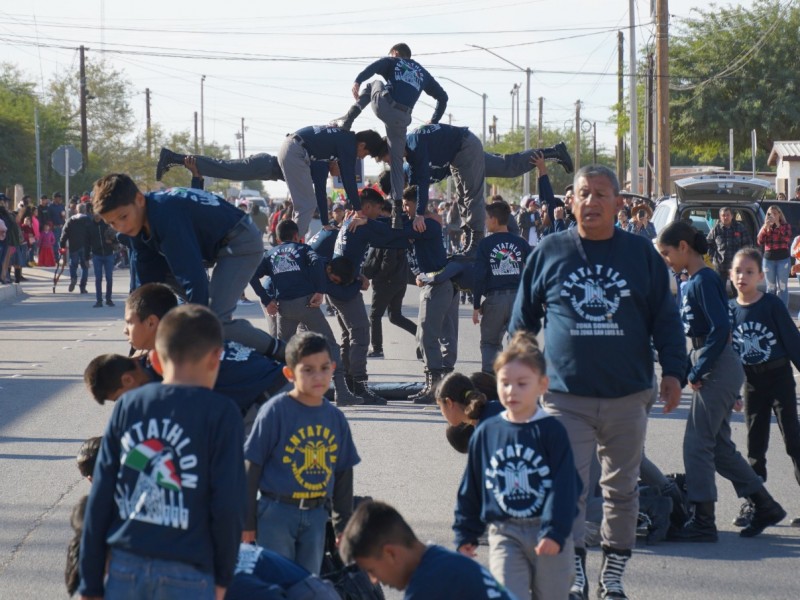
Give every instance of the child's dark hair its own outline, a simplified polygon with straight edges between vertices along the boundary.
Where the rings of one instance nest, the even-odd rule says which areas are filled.
[[[94,213],[103,214],[116,209],[122,206],[133,204],[138,193],[140,193],[138,188],[132,178],[126,174],[118,173],[112,173],[98,179],[94,184],[92,199]]]
[[[382,207],[382,211],[387,213],[391,213],[393,209],[393,206],[392,201],[388,200],[384,200],[384,203]]]
[[[510,207],[504,200],[495,200],[486,206],[487,215],[497,220],[498,224],[501,226],[507,226],[511,213]]]
[[[84,441],[79,449],[76,459],[78,468],[83,477],[91,477],[93,473],[99,451],[102,437],[92,437]]]
[[[436,400],[441,403],[447,398],[463,407],[465,416],[470,419],[479,419],[484,408],[487,402],[486,396],[476,389],[469,377],[460,373],[451,373],[444,378],[439,385],[436,392]]]
[[[735,253],[732,263],[738,259],[748,259],[754,262],[757,266],[759,274],[763,269],[763,257],[759,249],[755,247],[744,247]]]
[[[359,504],[350,519],[342,535],[339,550],[345,561],[349,563],[358,558],[379,557],[384,546],[388,544],[399,545],[410,548],[418,541],[413,531],[396,509],[385,503],[377,501],[367,501]]]
[[[92,359],[84,372],[84,381],[92,396],[99,404],[103,405],[105,400],[110,399],[111,395],[121,387],[121,380],[124,373],[136,370],[135,359],[115,354],[103,354]]]
[[[131,292],[126,301],[126,307],[141,321],[152,315],[156,316],[158,319],[162,319],[167,312],[178,306],[178,300],[173,290],[166,285],[161,283],[148,283],[143,285]]]
[[[294,369],[303,357],[325,352],[332,358],[328,340],[322,334],[311,332],[304,332],[293,336],[287,344],[285,354],[285,363],[290,369]]]
[[[506,349],[499,354],[495,360],[493,366],[495,374],[504,366],[513,362],[520,362],[535,372],[541,375],[546,375],[546,364],[544,356],[538,345],[535,335],[530,332],[524,331],[518,331],[514,335]]]
[[[390,54],[393,51],[397,53],[399,57],[409,59],[411,58],[411,52],[410,48],[407,44],[403,43],[398,43],[393,46],[390,50]]]
[[[405,188],[402,195],[402,199],[405,200],[412,201],[416,203],[417,199],[417,185],[410,185]]]
[[[86,507],[88,500],[88,496],[83,496],[75,506],[72,511],[70,521],[74,534],[68,545],[65,572],[65,582],[69,596],[72,597],[78,589],[80,582],[79,564],[80,546],[84,522]]]
[[[359,196],[361,203],[366,203],[373,204],[382,205],[384,201],[384,198],[382,194],[373,188],[369,187],[365,187],[360,191]]]
[[[352,283],[355,277],[355,268],[351,260],[343,256],[335,257],[328,263],[328,265],[331,274],[336,276],[341,279],[341,285],[348,285]]]
[[[290,219],[284,219],[279,222],[276,227],[276,233],[277,239],[281,242],[290,242],[297,235],[299,235],[299,229],[296,223]]]
[[[185,304],[170,311],[162,318],[156,332],[155,347],[161,361],[178,365],[200,361],[212,351],[221,350],[223,343],[222,326],[216,314],[207,307],[195,304]]]
[[[701,255],[707,253],[708,249],[708,243],[704,234],[696,229],[689,223],[682,221],[674,221],[662,229],[658,236],[657,243],[660,245],[678,248],[681,241],[685,242],[688,246]]]
[[[462,454],[467,454],[470,440],[475,428],[472,424],[464,423],[455,426],[448,426],[446,430],[446,437],[452,448]]]
[[[473,372],[469,377],[476,389],[483,394],[489,399],[497,399],[497,381],[495,375],[480,371],[478,372]]]
[[[384,141],[380,135],[380,134],[373,130],[363,130],[355,134],[357,144],[363,142],[369,155],[376,158],[381,156],[382,149],[384,146]]]
[[[380,188],[384,195],[389,195],[391,192],[391,170],[384,170],[381,174],[378,179],[378,184]]]

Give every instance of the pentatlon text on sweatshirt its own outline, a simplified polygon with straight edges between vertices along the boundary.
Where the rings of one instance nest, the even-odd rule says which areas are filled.
[[[627,282],[621,274],[611,267],[597,264],[593,267],[583,266],[570,273],[562,285],[561,296],[567,299],[579,318],[569,333],[573,336],[624,336],[625,332],[614,319],[623,298],[630,297],[631,293]]]

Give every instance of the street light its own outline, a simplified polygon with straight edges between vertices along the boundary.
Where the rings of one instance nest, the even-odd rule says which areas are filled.
[[[482,98],[482,138],[481,140],[484,145],[486,144],[486,101],[488,97],[487,94],[477,92],[462,84],[450,78],[442,76],[439,76],[439,79],[447,80],[466,90],[479,96]]]
[[[469,43],[468,46],[483,50],[489,53],[520,70],[526,73],[526,120],[524,136],[524,143],[526,151],[530,149],[530,89],[531,69],[522,67],[487,48]],[[523,176],[523,190],[525,194],[530,194],[530,175],[527,171]]]
[[[203,75],[201,77],[200,109],[200,116],[201,124],[200,122],[201,133],[200,140],[201,154],[205,155],[204,148],[204,82],[207,76]]]

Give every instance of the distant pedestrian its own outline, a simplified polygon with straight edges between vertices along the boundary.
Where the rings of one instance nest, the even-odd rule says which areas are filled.
[[[715,269],[723,283],[726,290],[729,290],[730,281],[729,276],[730,266],[734,255],[742,248],[754,245],[752,234],[742,222],[734,219],[731,207],[722,207],[719,211],[719,220],[711,229],[707,237],[708,251]],[[728,296],[735,295],[735,291],[728,291]]]

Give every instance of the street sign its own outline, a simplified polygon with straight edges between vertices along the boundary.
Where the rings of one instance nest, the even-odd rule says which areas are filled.
[[[58,147],[51,155],[51,162],[54,169],[61,176],[67,176],[67,169],[69,169],[69,176],[74,176],[83,167],[83,159],[79,150],[69,143]]]

